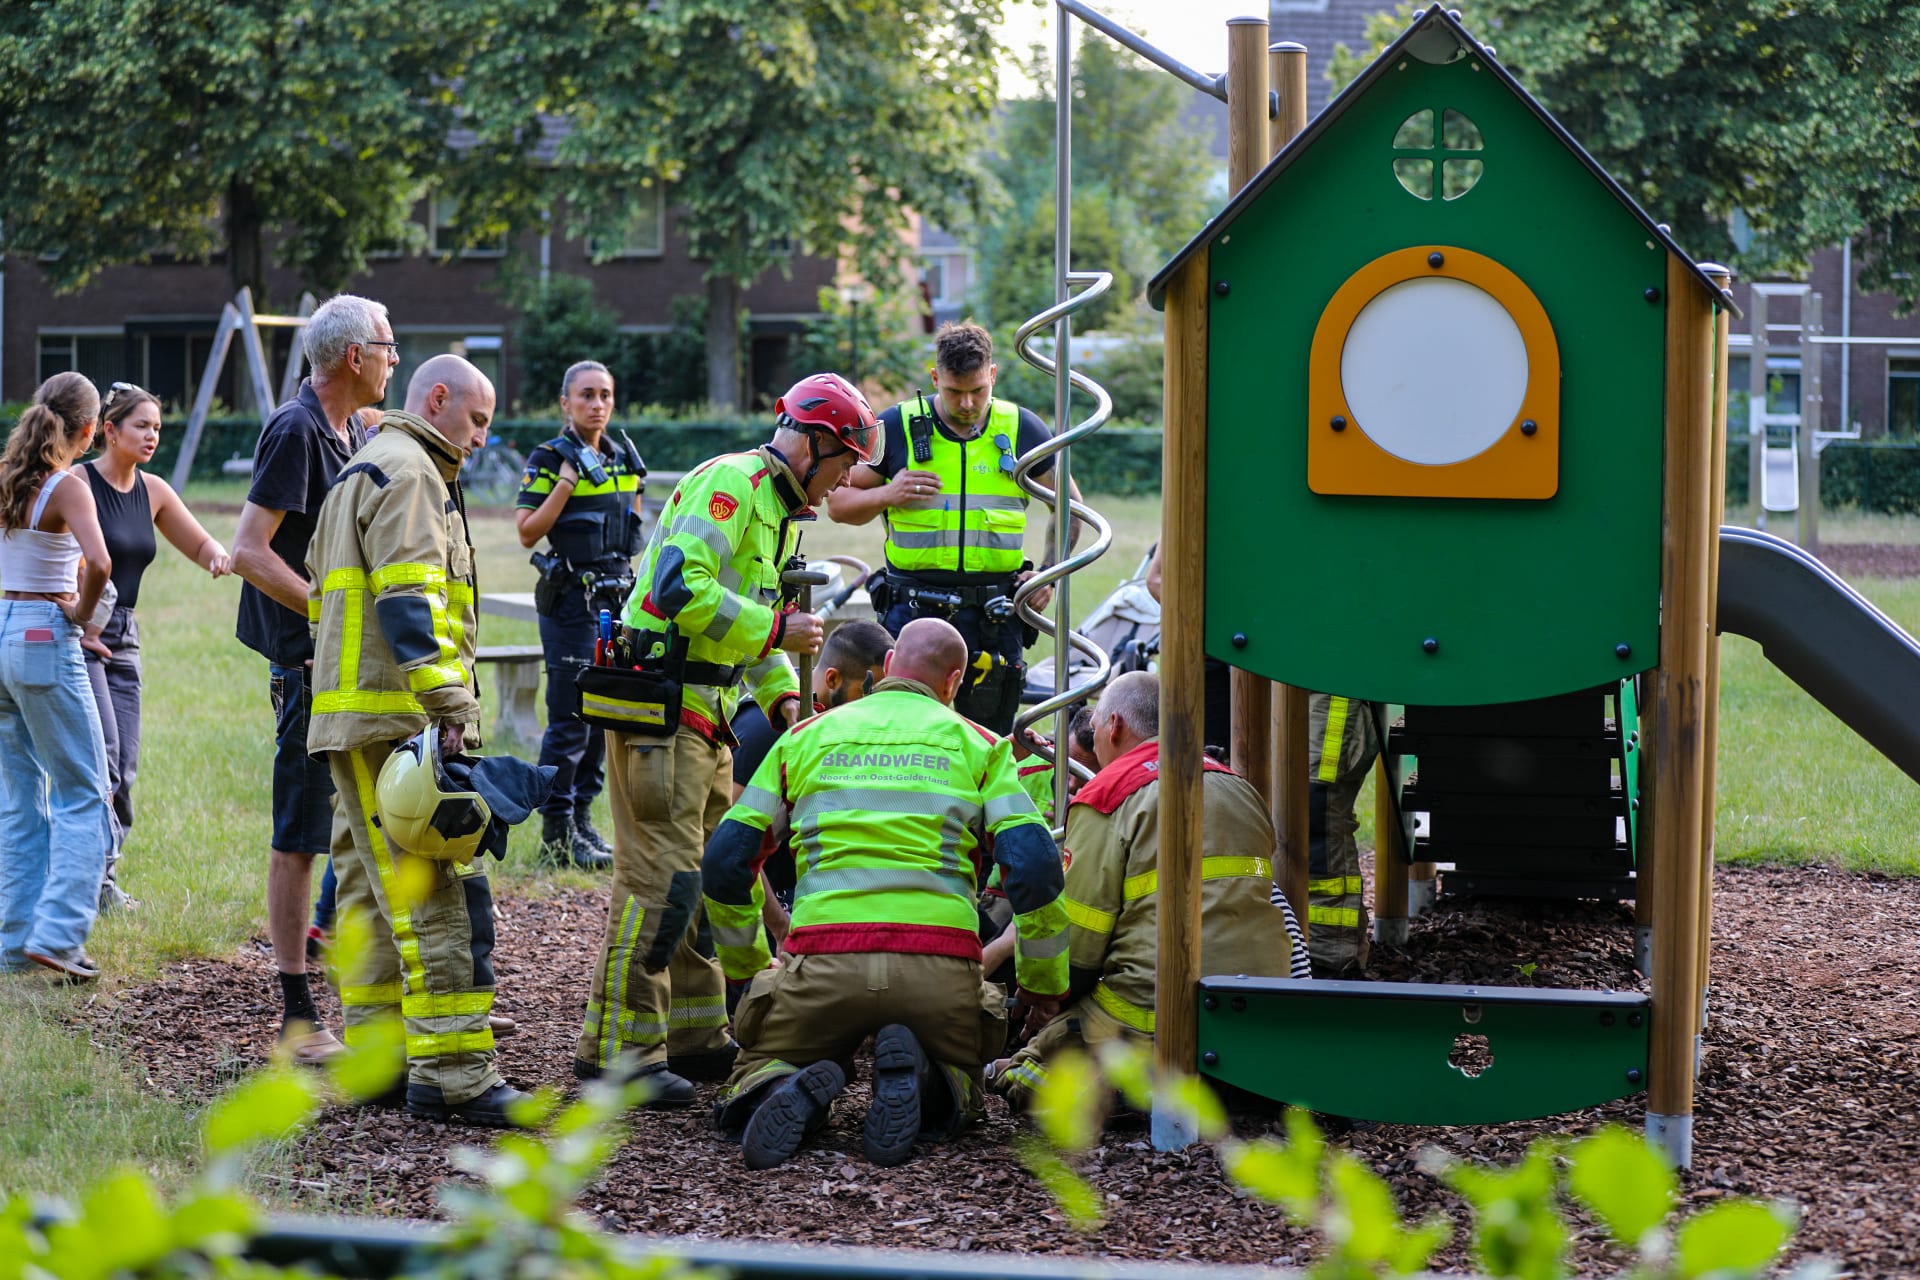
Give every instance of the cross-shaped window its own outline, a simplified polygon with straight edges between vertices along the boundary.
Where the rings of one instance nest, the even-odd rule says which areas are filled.
[[[1474,187],[1485,169],[1477,154],[1484,148],[1481,132],[1471,119],[1457,110],[1447,109],[1423,109],[1406,118],[1393,139],[1393,170],[1402,187],[1415,197],[1424,200],[1433,199],[1436,161],[1440,168],[1440,189],[1443,200],[1455,200]],[[1437,139],[1435,127],[1436,115],[1441,122]]]

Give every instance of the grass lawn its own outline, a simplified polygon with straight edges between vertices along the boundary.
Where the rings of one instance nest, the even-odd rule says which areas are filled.
[[[138,984],[182,957],[226,954],[262,935],[272,721],[264,662],[232,638],[238,580],[213,581],[165,548],[143,586],[140,614],[149,685],[135,827],[126,852],[123,882],[144,904],[136,915],[102,919],[91,946],[113,984]],[[1920,827],[1920,790],[1767,664],[1754,644],[1732,637],[1725,642],[1719,802],[1719,855],[1724,859],[1838,862],[1845,867],[1920,874],[1910,833]],[[55,991],[36,979],[0,979],[0,1071],[14,1112],[0,1130],[0,1192],[22,1188],[69,1195],[117,1164],[133,1162],[170,1179],[195,1159],[194,1118],[146,1092],[136,1072],[67,1031],[62,1015],[98,993]],[[1084,615],[1134,568],[1158,532],[1158,497],[1092,500],[1116,522],[1115,548],[1075,581],[1074,613]],[[506,515],[474,513],[483,591],[530,590],[533,575]],[[509,893],[536,893],[553,882],[590,883],[583,874],[534,872],[530,856],[538,831],[530,824],[517,831],[509,860],[494,873]],[[823,521],[806,531],[806,550],[879,559],[879,527],[843,528]],[[243,487],[229,483],[194,487],[188,495],[217,536],[230,539]],[[1897,621],[1920,633],[1920,582],[1867,582],[1862,588]],[[1870,533],[1855,534],[1836,516],[1822,527],[1829,541],[1920,541],[1920,523],[1867,522]],[[533,643],[534,626],[487,618],[482,631],[487,643]]]

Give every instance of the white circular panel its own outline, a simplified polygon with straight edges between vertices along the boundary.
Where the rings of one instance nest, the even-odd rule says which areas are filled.
[[[1513,318],[1494,297],[1474,285],[1455,279],[1437,276],[1407,280],[1383,290],[1364,307],[1351,325],[1341,354],[1341,387],[1357,426],[1385,451],[1407,462],[1444,466],[1474,457],[1495,443],[1511,426],[1522,405],[1528,381],[1528,361],[1523,337]]]

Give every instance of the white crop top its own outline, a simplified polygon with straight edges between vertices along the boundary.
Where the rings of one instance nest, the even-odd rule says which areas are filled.
[[[61,594],[76,592],[81,549],[73,532],[51,533],[36,530],[53,489],[71,473],[63,470],[50,473],[33,504],[27,528],[5,530],[0,536],[0,590]]]

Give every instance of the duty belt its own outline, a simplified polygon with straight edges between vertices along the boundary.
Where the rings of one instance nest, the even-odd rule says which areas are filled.
[[[684,663],[678,674],[683,684],[724,688],[729,688],[738,683],[747,670],[745,665],[724,665],[713,663],[688,661]]]
[[[923,583],[913,576],[889,569],[886,574],[888,586],[899,600],[918,603],[924,598],[929,606],[959,608],[980,607],[995,599],[1010,596],[1017,585],[1015,575],[999,578],[984,586],[942,586]]]

